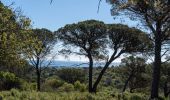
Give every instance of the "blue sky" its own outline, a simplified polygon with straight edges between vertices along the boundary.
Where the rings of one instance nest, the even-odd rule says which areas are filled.
[[[110,23],[117,22],[119,21],[114,21],[112,15],[111,17],[110,10],[111,6],[105,2],[105,0],[102,1],[101,4],[99,13],[97,13],[98,4],[99,0],[53,0],[53,2],[50,6],[50,0],[2,0],[2,1],[5,5],[9,5],[13,2],[15,2],[13,6],[11,6],[15,8],[20,7],[22,10],[24,15],[25,15],[31,19],[32,21],[32,26],[38,28],[47,28],[53,31],[57,30],[58,28],[62,27],[67,24],[75,23],[81,21],[89,19],[94,19],[103,21],[106,23]]]
[[[11,6],[14,8],[18,8],[17,7],[21,8],[23,15],[24,15],[28,17],[32,20],[32,24],[33,28],[46,28],[52,30],[50,31],[55,31],[59,28],[65,26],[66,24],[70,24],[85,20],[92,19],[103,21],[106,23],[118,23],[122,22],[118,19],[116,20],[114,20],[110,12],[111,6],[105,2],[106,0],[101,1],[100,10],[98,14],[97,12],[99,0],[53,0],[53,2],[54,3],[50,4],[50,0],[0,0],[6,5],[10,5],[13,1],[14,3],[15,4]],[[81,61],[87,60],[86,58],[82,57],[82,58],[75,56],[71,56],[69,60],[78,61],[76,60]],[[134,27],[135,23],[129,23],[129,21],[127,19],[125,23],[130,25]],[[60,56],[56,59],[59,60],[65,60],[65,58],[61,56]],[[120,59],[116,60],[119,61],[120,61]]]

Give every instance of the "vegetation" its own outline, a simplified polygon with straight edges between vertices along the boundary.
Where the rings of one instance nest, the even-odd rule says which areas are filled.
[[[170,100],[170,84],[169,39],[170,19],[169,0],[108,0],[106,1],[113,5],[113,12],[124,14],[129,16],[133,19],[141,19],[142,23],[150,30],[150,34],[139,29],[132,27],[131,28],[126,25],[120,24],[105,24],[104,22],[95,20],[88,20],[72,24],[69,24],[61,28],[54,32],[44,28],[40,29],[33,29],[30,24],[31,21],[26,17],[14,11],[0,2],[0,100],[77,100],[149,100],[147,99],[156,100]],[[66,66],[60,67],[50,66],[50,65],[57,53],[67,56],[68,57],[73,54],[88,57],[88,67],[78,67]],[[124,56],[119,65],[112,65],[113,62],[122,55]],[[52,52],[54,47],[58,43],[62,45],[59,51]],[[147,62],[150,57],[155,59],[152,61]],[[95,66],[95,63],[103,63],[99,66]]]
[[[44,68],[41,67],[48,67],[50,65],[51,61],[51,60],[47,62],[45,62],[45,58],[46,60],[47,58],[51,52],[55,42],[56,41],[55,36],[52,32],[46,29],[34,29],[30,32],[29,36],[31,37],[31,42],[29,42],[29,45],[24,48],[23,53],[25,58],[29,60],[29,61],[35,69],[36,70],[37,80],[37,91],[40,91],[41,72]],[[46,63],[48,64],[45,64]]]
[[[96,92],[97,88],[98,85],[102,77],[106,70],[112,62],[123,54],[126,53],[138,52],[143,51],[143,52],[149,49],[149,44],[150,42],[148,37],[141,31],[134,28],[130,28],[127,26],[119,24],[117,25],[106,25],[102,22],[101,22],[94,20],[87,20],[89,21],[80,22],[77,24],[67,25],[63,28],[59,29],[56,33],[59,38],[68,49],[66,49],[62,50],[62,53],[67,54],[75,53],[79,55],[85,55],[89,60],[89,92]],[[92,77],[93,71],[93,65],[94,60],[103,60],[106,62],[97,79],[94,83],[94,86],[92,82],[94,77]],[[74,47],[72,46],[79,48],[79,51],[77,51],[73,48],[70,47]],[[111,56],[109,56],[109,52],[110,54],[111,52]]]
[[[169,25],[170,19],[170,8],[169,10],[170,5],[170,1],[168,0],[107,0],[109,3],[113,5],[112,8],[113,15],[114,14],[118,14],[116,15],[122,14],[129,17],[134,20],[140,20],[143,26],[147,28],[150,32],[150,37],[154,43],[154,50],[152,51],[154,55],[153,74],[152,86],[151,91],[151,99],[157,98],[159,97],[158,93],[160,80],[160,78],[161,60],[162,62],[161,58],[167,53],[161,53],[167,51],[163,48],[166,43],[168,43],[165,41],[169,40],[169,33],[170,23]]]

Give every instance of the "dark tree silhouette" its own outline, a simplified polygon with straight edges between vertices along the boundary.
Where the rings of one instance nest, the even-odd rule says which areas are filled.
[[[138,57],[130,56],[126,58],[124,58],[121,60],[121,64],[122,64],[120,68],[121,69],[120,72],[121,73],[123,78],[125,78],[125,82],[122,92],[126,92],[125,91],[129,83],[129,87],[131,91],[136,88],[140,87],[140,88],[148,84],[146,84],[146,81],[144,81],[143,77],[141,77],[144,72],[145,74],[146,61],[145,59]]]
[[[66,25],[65,27],[61,28],[56,32],[59,39],[63,41],[65,46],[69,46],[69,47],[66,51],[65,49],[61,52],[66,52],[75,53],[79,55],[85,55],[89,60],[89,92],[93,92],[92,80],[93,72],[93,62],[94,62],[93,58],[94,58],[98,59],[102,57],[102,52],[104,52],[105,44],[106,40],[105,37],[106,31],[106,27],[104,23],[102,22],[97,21],[93,20],[90,20],[86,21],[80,22],[76,24]],[[74,52],[76,51],[75,47],[76,48],[80,50],[78,52]],[[70,47],[73,47],[73,50],[70,50]]]
[[[115,14],[120,15],[125,15],[131,18],[132,19],[136,19],[140,20],[143,25],[147,27],[145,28],[148,29],[151,31],[151,37],[154,42],[154,52],[153,77],[151,92],[151,99],[158,98],[158,92],[160,77],[161,58],[161,54],[162,46],[163,42],[168,39],[169,35],[170,23],[170,9],[169,0],[105,0],[108,2],[111,4],[112,4],[112,14],[115,15]]]
[[[75,53],[79,55],[83,55],[87,57],[89,60],[89,92],[96,92],[97,88],[98,85],[102,77],[106,70],[113,61],[119,57],[124,53],[129,53],[134,52],[145,51],[148,47],[149,40],[148,39],[146,35],[141,31],[134,28],[129,28],[128,26],[119,24],[113,25],[106,25],[102,22],[94,20],[89,20],[81,22],[80,22],[76,24],[66,25],[65,27],[61,28],[56,32],[59,39],[63,42],[66,47],[66,49],[62,50],[62,53],[66,53],[66,54],[70,53]],[[98,59],[106,61],[106,62],[96,81],[92,85],[93,65],[93,61],[97,59]],[[111,53],[111,56],[109,56],[109,53]],[[76,49],[74,48],[78,48],[78,50]]]

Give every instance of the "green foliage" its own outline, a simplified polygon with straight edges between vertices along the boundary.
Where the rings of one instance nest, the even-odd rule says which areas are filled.
[[[75,91],[76,90],[82,92],[86,91],[86,85],[82,83],[79,82],[81,81],[76,81],[74,84]]]
[[[84,82],[85,80],[85,76],[86,74],[84,70],[83,69],[73,68],[63,68],[59,70],[58,71],[58,76],[63,80],[69,83],[75,84],[73,83],[77,81]]]
[[[57,88],[59,89],[59,91],[69,92],[74,91],[74,86],[73,85],[68,83],[64,83],[61,87]]]
[[[105,24],[103,23],[105,22],[94,20],[87,20],[85,21],[84,21],[72,24],[69,24],[64,27],[60,28],[59,30],[54,33],[56,33],[58,38],[63,42],[63,45],[67,48],[65,48],[60,52],[66,55],[73,54],[83,55],[87,56],[88,51],[92,56],[97,59],[104,59],[104,52],[106,52],[104,48],[107,46],[105,44],[107,41],[105,37],[106,37],[106,31],[107,29]],[[79,49],[77,51],[75,48],[75,47]]]
[[[146,100],[144,97],[137,95],[132,95],[129,100]]]
[[[109,41],[108,45],[109,43],[110,48],[116,51],[117,49],[122,50],[123,53],[130,53],[141,52],[145,52],[151,49],[152,45],[152,43],[149,39],[149,37],[145,34],[146,33],[140,30],[135,28],[131,28],[126,25],[120,24],[109,24],[108,27]]]
[[[30,23],[30,20],[24,16],[20,15],[13,11],[9,7],[5,6],[0,2],[0,21],[0,55],[0,64],[1,62],[0,68],[1,66],[6,67],[24,66],[23,65],[23,61],[20,55],[22,51],[23,46],[25,45],[24,42],[25,41],[26,41],[25,37],[28,35],[26,34],[28,31]]]
[[[121,60],[122,64],[119,68],[118,67],[122,79],[124,80],[125,84],[124,88],[125,90],[125,86],[129,86],[131,92],[133,92],[134,89],[140,88],[144,88],[148,86],[149,82],[149,80],[147,80],[146,73],[146,60],[143,58],[131,56],[130,56],[126,58],[124,58]]]
[[[26,91],[33,91],[34,90],[35,91],[37,87],[36,83],[33,83],[29,82],[29,83],[25,81],[26,82],[22,82],[22,88],[19,90]]]
[[[0,72],[0,81],[1,79],[0,84],[0,90],[10,90],[12,88],[21,88],[22,84],[21,78],[20,80],[19,78],[15,76],[15,74],[7,72]]]
[[[50,78],[46,80],[45,81],[42,86],[42,91],[55,91],[64,84],[64,81],[60,80],[62,79],[56,78]]]

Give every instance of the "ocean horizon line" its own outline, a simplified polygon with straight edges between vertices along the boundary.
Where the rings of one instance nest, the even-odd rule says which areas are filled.
[[[66,61],[62,60],[64,61],[58,60],[54,60],[50,62],[52,63],[48,66],[53,67],[88,67],[88,61]],[[100,67],[104,66],[105,62],[95,61],[94,63],[94,67]],[[120,64],[120,62],[114,62],[109,65],[111,66],[119,66]],[[50,61],[46,60],[48,61],[44,61],[44,62],[45,63],[41,64],[45,66],[46,64],[47,66]]]

